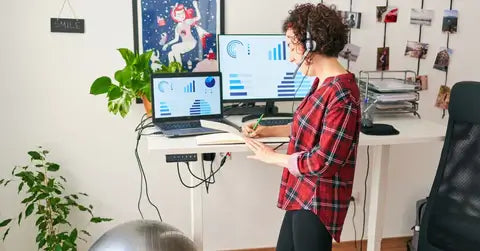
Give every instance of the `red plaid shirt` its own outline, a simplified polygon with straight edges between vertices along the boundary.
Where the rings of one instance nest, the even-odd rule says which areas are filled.
[[[360,111],[359,90],[353,74],[349,73],[327,78],[320,87],[318,77],[314,82],[311,91],[302,101],[294,114],[287,154],[292,154],[288,165],[283,171],[278,201],[278,207],[287,210],[293,210],[304,209],[313,211],[320,219],[335,240],[340,243],[340,235],[347,212],[352,191],[360,125]]]

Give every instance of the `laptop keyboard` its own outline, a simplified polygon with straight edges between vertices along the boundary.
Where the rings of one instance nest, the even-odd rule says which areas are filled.
[[[260,125],[270,126],[281,125],[285,125],[293,121],[292,120],[291,118],[289,119],[268,119],[260,121]]]
[[[165,123],[161,125],[161,129],[163,130],[167,130],[186,129],[201,128],[201,124],[200,121],[183,121],[179,122]]]

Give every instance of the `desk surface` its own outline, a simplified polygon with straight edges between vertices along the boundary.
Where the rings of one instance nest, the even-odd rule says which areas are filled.
[[[375,123],[382,123],[389,124],[395,127],[400,133],[399,135],[387,136],[374,136],[361,133],[359,143],[360,146],[371,145],[392,145],[412,143],[420,143],[436,141],[443,141],[445,136],[446,126],[422,119],[407,115],[405,116],[398,116],[378,119]],[[250,150],[243,144],[213,145],[207,145],[197,146],[195,137],[173,138],[168,138],[158,135],[147,136],[148,150],[158,150],[166,154],[196,153],[211,152],[244,152]],[[237,124],[241,124],[241,116],[231,116],[227,119]],[[288,138],[285,138],[285,142],[288,142]]]

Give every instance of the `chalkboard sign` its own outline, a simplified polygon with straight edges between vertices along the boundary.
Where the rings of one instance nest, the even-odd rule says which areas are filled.
[[[84,33],[85,31],[85,20],[83,19],[73,19],[55,18],[51,18],[51,32],[73,33]]]

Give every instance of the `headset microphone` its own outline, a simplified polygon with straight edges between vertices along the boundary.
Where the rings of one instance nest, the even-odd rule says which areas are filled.
[[[310,49],[307,49],[303,55],[299,64],[297,64],[297,68],[295,70],[293,74],[293,78],[294,80],[296,76],[298,71],[304,62],[306,58],[306,57],[310,51]]]

